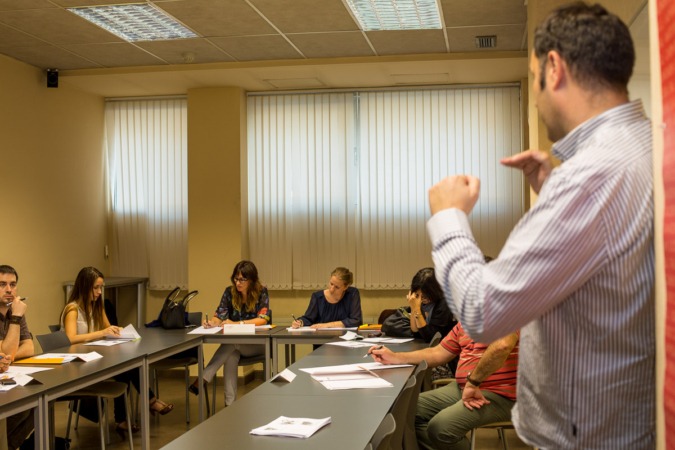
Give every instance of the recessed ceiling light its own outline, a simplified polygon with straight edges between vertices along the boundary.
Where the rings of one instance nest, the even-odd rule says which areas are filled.
[[[344,0],[352,11],[362,30],[366,31],[385,30],[408,30],[431,29],[440,29],[442,28],[437,0]]]
[[[129,4],[74,8],[67,8],[68,10],[127,41],[147,41],[180,39],[197,37],[196,34],[159,9],[149,4]]]

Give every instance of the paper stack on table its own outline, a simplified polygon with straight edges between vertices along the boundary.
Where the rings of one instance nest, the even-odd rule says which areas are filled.
[[[293,418],[282,416],[266,425],[251,430],[249,434],[269,436],[281,436],[301,438],[307,438],[311,436],[323,427],[331,422],[331,417],[321,419],[303,418]]]

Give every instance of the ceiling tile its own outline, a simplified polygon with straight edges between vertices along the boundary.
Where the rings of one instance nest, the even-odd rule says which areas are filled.
[[[35,38],[29,35],[0,24],[0,49],[15,46],[30,46],[45,45],[45,42]]]
[[[282,36],[270,36],[237,37],[219,38],[210,38],[211,41],[230,55],[239,61],[265,60],[282,59],[296,59],[302,57]]]
[[[16,47],[6,51],[2,50],[4,54],[13,58],[42,69],[52,68],[56,68],[60,70],[65,70],[85,68],[94,68],[99,67],[95,62],[89,61],[58,47],[47,45],[42,46],[28,47]]]
[[[55,8],[56,6],[47,0],[19,0],[21,1],[13,0],[0,0],[0,11],[19,10],[37,9],[46,8]]]
[[[444,36],[442,30],[407,30],[403,31],[374,31],[365,33],[373,45],[378,55],[411,54],[444,53],[447,51]]]
[[[192,63],[196,64],[229,61],[235,60],[218,47],[207,40],[202,38],[195,39],[185,39],[173,41],[157,41],[139,42],[135,44],[170,64],[183,64]]]
[[[176,1],[161,1],[155,2],[157,6],[164,10],[178,20],[203,37],[217,37],[273,34],[277,32],[261,16],[243,0],[180,0]]]
[[[268,0],[250,0],[253,5],[267,18],[271,21],[284,33],[296,33],[330,31],[355,31],[360,29],[344,5],[341,0],[296,0],[290,1]]]
[[[97,26],[90,23],[74,14],[62,9],[41,9],[43,10],[20,11],[8,11],[0,12],[0,23],[21,29],[25,32],[54,44],[71,44],[113,42],[121,42],[121,39]]]
[[[328,58],[343,57],[366,56],[374,56],[374,52],[368,44],[362,33],[358,32],[326,33],[291,34],[286,35],[307,58]]]
[[[446,27],[477,26],[486,25],[509,24],[525,24],[527,20],[527,8],[524,0],[450,0],[441,0],[441,6]]]
[[[130,64],[144,66],[166,64],[166,62],[146,52],[130,43],[124,42],[120,43],[87,44],[79,45],[63,45],[64,48],[74,53],[99,64],[104,67],[118,67],[127,66]]]
[[[506,26],[470,27],[458,29],[454,28],[447,29],[450,52],[466,52],[507,51],[518,51],[527,49],[525,25],[511,25]],[[475,46],[475,36],[497,35],[496,48],[480,49]]]

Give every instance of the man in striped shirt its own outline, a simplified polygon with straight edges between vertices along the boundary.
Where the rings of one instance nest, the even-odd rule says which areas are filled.
[[[468,449],[470,445],[465,435],[472,429],[485,424],[510,420],[512,408],[516,399],[516,383],[518,359],[518,333],[512,333],[488,345],[475,342],[465,333],[459,322],[437,346],[411,352],[395,353],[385,347],[380,348],[372,347],[370,351],[376,361],[386,364],[418,364],[425,359],[431,368],[445,364],[459,357],[454,381],[442,388],[422,393],[418,401],[415,423],[419,447],[430,450],[451,449]]]
[[[522,169],[539,199],[513,230],[497,259],[485,265],[466,218],[478,199],[479,180],[470,176],[447,177],[428,192],[432,216],[427,225],[432,243],[436,272],[450,307],[473,339],[487,341],[521,328],[518,397],[512,419],[522,440],[541,449],[653,449],[655,445],[655,354],[652,139],[651,126],[639,101],[629,102],[627,88],[635,58],[631,37],[626,25],[599,5],[574,4],[556,9],[536,30],[530,64],[533,95],[561,166],[553,169],[547,154],[532,149],[501,161],[507,166]]]

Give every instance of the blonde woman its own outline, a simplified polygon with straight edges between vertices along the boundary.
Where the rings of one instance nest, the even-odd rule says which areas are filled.
[[[307,310],[305,314],[292,322],[292,327],[296,328],[309,325],[313,328],[348,327],[358,327],[363,323],[359,289],[351,286],[353,282],[353,274],[346,267],[337,267],[331,274],[327,288],[313,293]]]

